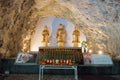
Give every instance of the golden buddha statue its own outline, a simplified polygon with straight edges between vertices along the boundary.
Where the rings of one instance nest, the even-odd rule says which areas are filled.
[[[49,27],[45,26],[43,31],[42,34],[42,43],[44,47],[48,46],[49,40],[49,33],[48,28]]]
[[[57,32],[57,37],[56,35],[58,47],[63,47],[65,45],[66,39],[66,32],[64,28],[64,25],[62,24],[60,24],[58,29]]]
[[[73,40],[72,43],[73,41],[73,46],[76,47],[78,47],[80,42],[80,35],[79,28],[80,27],[76,26],[74,31],[73,32],[72,36],[73,34]]]

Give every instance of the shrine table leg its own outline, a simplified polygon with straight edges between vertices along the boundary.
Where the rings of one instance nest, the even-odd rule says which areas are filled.
[[[74,72],[75,76],[75,80],[78,80],[78,75],[77,70],[77,66],[75,66],[75,72],[74,70],[75,74]]]
[[[42,65],[42,70],[41,71],[42,75],[41,73],[42,76],[41,75],[42,78],[43,79],[43,71],[44,67]]]
[[[41,64],[39,67],[39,80],[41,80]]]

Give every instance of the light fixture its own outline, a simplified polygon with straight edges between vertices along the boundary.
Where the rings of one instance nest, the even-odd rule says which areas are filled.
[[[91,48],[88,52],[91,53],[92,53],[92,52]]]
[[[98,54],[103,54],[103,51],[99,50],[101,51],[98,51]]]

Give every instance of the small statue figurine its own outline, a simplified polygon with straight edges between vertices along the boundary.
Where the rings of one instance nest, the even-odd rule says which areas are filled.
[[[76,26],[74,31],[73,32],[72,36],[73,34],[73,40],[72,43],[73,41],[73,46],[76,47],[78,47],[80,42],[80,35],[79,28],[80,27]]]
[[[47,26],[45,26],[43,31],[42,34],[42,43],[44,47],[47,47],[49,42],[49,32]]]
[[[66,32],[64,28],[64,25],[62,24],[60,24],[58,30],[57,29],[57,34],[56,38],[57,38],[58,47],[64,47],[66,40]]]

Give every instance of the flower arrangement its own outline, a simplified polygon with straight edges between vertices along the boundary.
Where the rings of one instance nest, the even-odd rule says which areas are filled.
[[[82,46],[83,48],[87,48],[87,41],[82,41]]]

